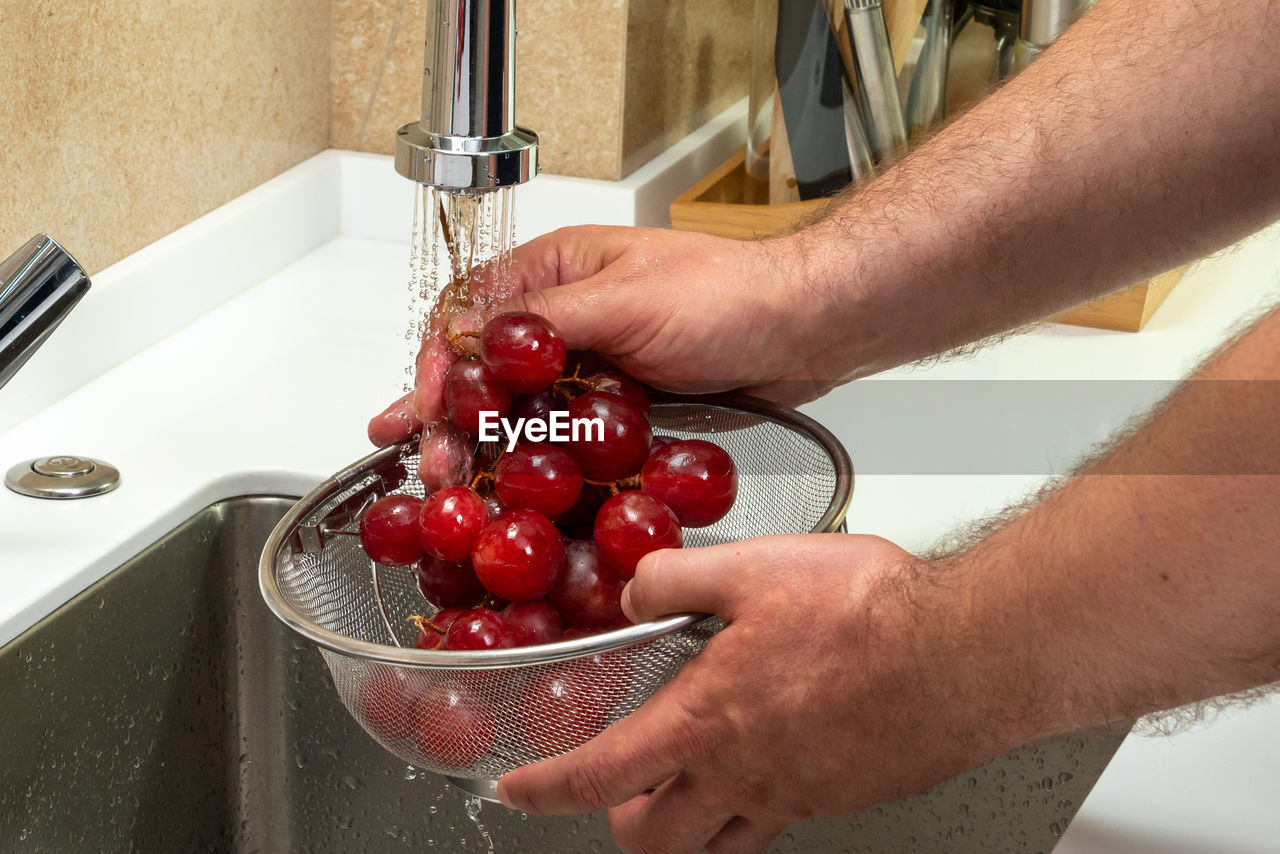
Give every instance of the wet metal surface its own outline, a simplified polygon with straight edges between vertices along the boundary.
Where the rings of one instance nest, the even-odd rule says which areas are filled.
[[[436,776],[413,773],[368,737],[341,707],[322,659],[266,611],[257,591],[257,563],[262,544],[291,501],[259,497],[225,501],[203,511],[0,651],[0,734],[5,744],[0,769],[0,852],[316,852],[489,851],[488,843],[467,813],[466,799]],[[845,819],[819,819],[796,825],[774,845],[774,852],[1048,852],[1123,737],[1113,732],[1063,739],[1008,755],[923,795]],[[541,819],[487,804],[479,815],[499,854],[569,854],[614,850],[602,815]]]

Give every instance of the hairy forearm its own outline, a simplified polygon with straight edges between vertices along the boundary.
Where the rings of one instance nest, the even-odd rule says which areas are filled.
[[[1280,22],[1280,4],[1253,0],[1210,0],[1189,4],[1149,0],[1102,0],[1036,63],[861,191],[840,201],[825,220],[783,241],[789,250],[805,257],[811,328],[832,344],[814,360],[816,369],[847,380],[980,339],[1177,266],[1229,244],[1280,215],[1280,159],[1273,154],[1280,131],[1280,63],[1275,62],[1272,41]]]
[[[1170,708],[1280,680],[1280,433],[1280,312],[1274,312],[1211,361],[1144,424],[1034,507],[957,557],[940,562],[938,608],[949,600],[973,627],[956,635],[958,645],[968,644],[985,694],[1007,701],[1012,742]]]

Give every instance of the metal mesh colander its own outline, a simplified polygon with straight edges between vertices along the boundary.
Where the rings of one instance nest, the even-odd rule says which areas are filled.
[[[679,615],[598,635],[534,647],[476,652],[425,651],[412,648],[417,629],[405,618],[432,610],[420,594],[410,567],[378,567],[365,556],[357,538],[332,533],[354,528],[361,511],[372,499],[399,492],[423,496],[412,442],[380,450],[327,480],[297,503],[272,532],[261,557],[260,584],[268,607],[289,626],[319,645],[344,705],[371,736],[406,763],[445,775],[470,792],[491,798],[497,778],[517,767],[574,749],[641,705],[708,641],[721,624],[705,615]],[[733,457],[739,473],[739,495],[728,516],[711,526],[684,531],[687,548],[782,533],[829,532],[842,529],[854,479],[847,453],[827,430],[801,414],[748,396],[722,395],[655,400],[649,417],[656,433],[679,438],[711,438]]]

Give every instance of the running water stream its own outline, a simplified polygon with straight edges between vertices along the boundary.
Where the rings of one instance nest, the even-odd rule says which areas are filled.
[[[409,352],[404,391],[411,391],[414,386],[417,356],[423,336],[437,317],[446,322],[470,306],[483,309],[500,300],[514,242],[513,186],[481,192],[453,192],[418,184],[415,206],[409,282],[409,325],[405,335]]]
[[[475,825],[480,834],[483,841],[487,844],[489,854],[496,854],[494,842],[492,837],[481,820],[480,816],[483,802],[479,797],[468,795],[465,799],[464,808],[467,815]]]
[[[514,244],[513,186],[482,192],[451,192],[419,184],[416,196],[410,266],[409,326],[405,334],[408,352],[404,391],[413,391],[420,347],[424,334],[438,321],[444,325],[469,308],[483,312],[502,300],[505,293],[504,281],[509,274],[510,254]],[[481,819],[482,800],[473,796],[465,796],[464,811],[475,826],[489,854],[497,854],[493,839]]]

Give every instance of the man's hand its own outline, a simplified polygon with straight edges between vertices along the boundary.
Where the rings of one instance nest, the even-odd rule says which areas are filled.
[[[835,380],[810,364],[819,339],[807,332],[807,320],[819,313],[806,288],[796,248],[789,241],[745,242],[666,230],[586,227],[559,230],[515,249],[509,277],[493,282],[473,282],[473,290],[489,308],[456,318],[448,329],[436,322],[426,333],[418,359],[416,389],[369,422],[370,440],[381,446],[408,438],[428,425],[423,441],[423,480],[433,487],[448,482],[458,438],[437,423],[443,420],[443,376],[458,355],[447,342],[448,333],[478,328],[486,317],[509,310],[530,310],[549,318],[571,348],[595,351],[641,381],[675,392],[708,392],[743,388],[759,396],[794,405],[816,398],[835,385]]]
[[[571,754],[516,770],[501,779],[498,796],[509,806],[536,813],[571,814],[608,808],[614,839],[627,852],[758,852],[789,823],[812,815],[845,813],[925,789],[1012,746],[996,731],[986,710],[995,699],[977,694],[971,629],[962,621],[964,597],[950,590],[944,597],[929,567],[887,541],[872,537],[833,534],[770,537],[708,548],[660,551],[645,557],[622,599],[629,618],[638,621],[682,611],[717,613],[728,624],[687,666],[640,709]]]

